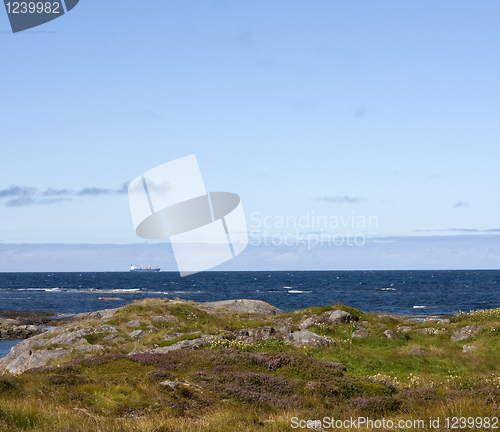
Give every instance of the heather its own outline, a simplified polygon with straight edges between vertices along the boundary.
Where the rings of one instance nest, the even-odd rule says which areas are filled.
[[[500,314],[498,310],[463,313],[447,318],[424,319],[382,314],[369,314],[341,305],[271,315],[209,310],[194,303],[147,300],[124,307],[104,322],[82,322],[68,325],[71,330],[88,326],[114,326],[117,330],[83,335],[86,347],[100,347],[95,351],[74,351],[65,358],[49,361],[46,366],[30,369],[18,375],[0,374],[0,431],[223,431],[234,430],[291,431],[291,418],[320,419],[326,416],[341,419],[360,416],[391,419],[463,417],[491,417],[500,415],[500,373],[497,359],[500,352]],[[322,346],[295,346],[269,328],[288,326],[292,331],[299,331],[304,321],[335,310],[344,310],[352,315],[350,322],[311,324],[308,330],[327,339],[329,344]],[[180,342],[197,340],[201,334],[207,335],[203,346],[157,353],[153,347],[171,347]],[[131,336],[130,320],[140,321],[134,329],[144,330],[144,336],[136,340]],[[369,336],[353,337],[354,331],[363,329]],[[471,330],[461,339],[456,335],[465,327]],[[392,339],[387,336],[387,329],[395,333]],[[475,348],[464,353],[464,345]],[[58,350],[58,344],[53,344],[49,349]]]

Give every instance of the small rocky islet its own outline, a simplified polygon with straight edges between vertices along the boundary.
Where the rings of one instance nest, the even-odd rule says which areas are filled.
[[[172,419],[193,422],[217,412],[233,412],[236,406],[251,404],[252,416],[261,418],[254,430],[283,430],[287,412],[308,417],[335,413],[341,418],[349,414],[394,417],[418,411],[432,416],[438,403],[456,413],[458,404],[464,403],[463,414],[472,409],[465,401],[484,402],[484,414],[500,412],[500,369],[493,358],[500,352],[500,309],[478,311],[445,317],[411,317],[380,313],[367,313],[342,305],[309,308],[293,312],[285,312],[259,300],[234,300],[200,303],[178,299],[145,299],[119,308],[59,317],[47,312],[29,317],[0,315],[1,338],[24,338],[0,362],[0,428],[19,426],[2,415],[2,403],[15,397],[22,401],[30,401],[43,386],[49,394],[61,388],[57,383],[67,383],[64,401],[52,401],[60,408],[71,409],[71,415],[97,421],[101,428],[114,418],[156,423],[153,413],[162,413],[165,429],[150,430],[219,430],[212,425],[205,428],[176,428]],[[85,393],[99,388],[100,403],[89,402]],[[241,430],[249,413],[239,413],[233,430]],[[125,396],[112,395],[124,391],[115,374],[129,382]],[[269,417],[271,413],[282,412],[281,417]],[[28,374],[39,385],[26,381]],[[51,424],[51,430],[58,430],[57,424]],[[144,402],[133,404],[128,398]],[[37,420],[41,431],[43,421]],[[56,328],[44,328],[48,323]]]

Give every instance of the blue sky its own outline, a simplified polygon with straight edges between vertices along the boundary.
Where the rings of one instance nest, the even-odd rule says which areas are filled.
[[[454,249],[443,246],[439,268],[468,268],[466,259],[459,265],[453,255],[470,256],[471,267],[482,268],[471,251],[481,249],[486,268],[495,268],[499,223],[500,206],[499,85],[500,68],[498,19],[500,8],[499,2],[442,1],[374,2],[316,1],[189,2],[156,0],[141,2],[82,0],[72,12],[45,25],[12,35],[6,13],[0,12],[1,85],[0,122],[0,240],[4,245],[41,243],[114,244],[145,243],[134,234],[126,194],[120,193],[123,183],[160,164],[195,153],[208,191],[231,191],[240,194],[250,230],[257,229],[255,219],[305,216],[376,218],[377,224],[350,230],[369,239],[396,238],[408,248],[407,268],[432,268],[438,261],[417,253],[410,260],[414,235],[431,248],[440,248],[434,236],[459,238]],[[385,262],[370,256],[369,248],[359,255],[359,267],[400,268],[389,247]],[[250,268],[267,268],[268,257],[262,246],[252,245]],[[296,252],[295,268],[307,267],[313,256],[318,259],[320,248],[306,256]],[[294,232],[296,228],[274,226],[257,235]],[[347,235],[347,227],[329,228],[329,234]],[[342,265],[340,260],[332,258],[321,266]],[[61,261],[73,270],[75,257]],[[278,258],[285,253],[279,248],[269,247]],[[307,226],[300,232],[316,232],[315,227]],[[95,268],[89,261],[82,270]]]

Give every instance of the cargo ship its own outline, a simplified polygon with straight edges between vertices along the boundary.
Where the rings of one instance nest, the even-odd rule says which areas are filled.
[[[132,264],[130,268],[130,272],[159,272],[160,270],[160,268],[159,267],[155,268],[153,268],[150,266],[143,268],[142,265],[138,267],[136,267]]]

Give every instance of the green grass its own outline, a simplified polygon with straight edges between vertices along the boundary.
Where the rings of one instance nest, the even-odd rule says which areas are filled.
[[[160,300],[146,300],[122,308],[108,324],[114,324],[126,343],[102,342],[107,333],[85,336],[89,343],[107,345],[108,354],[50,367],[16,376],[0,376],[0,432],[35,431],[203,431],[254,430],[275,432],[290,430],[290,418],[321,418],[326,415],[344,418],[361,415],[382,416],[393,419],[464,416],[500,416],[500,310],[478,311],[451,317],[451,323],[415,322],[364,312],[342,305],[306,309],[277,316],[255,316],[232,313],[211,313],[200,309],[192,302],[177,303]],[[179,351],[158,356],[128,357],[123,354],[156,346],[169,346],[181,340],[193,339],[202,334],[222,334],[238,329],[272,325],[275,319],[289,319],[291,326],[297,326],[307,315],[320,314],[333,309],[342,309],[352,314],[356,321],[349,324],[314,326],[311,331],[332,338],[331,346],[322,348],[293,347],[276,338],[254,343],[229,338],[213,339],[205,349]],[[128,335],[133,329],[124,326],[131,319],[139,319],[144,330],[151,323],[160,330],[133,341]],[[450,335],[470,323],[482,326],[477,336],[458,342],[451,342]],[[413,330],[407,333],[397,331],[400,325],[408,325],[415,329],[432,327],[445,330],[444,334],[422,334]],[[361,323],[369,331],[370,338],[351,338],[352,331]],[[169,341],[163,340],[166,332],[197,332]],[[173,320],[163,323],[152,322],[151,315],[171,316]],[[428,356],[408,356],[411,349],[422,349],[429,352]],[[390,340],[383,334],[388,329],[398,332],[399,338]],[[159,383],[165,380],[178,382],[174,390]],[[462,353],[465,344],[479,347],[474,352]],[[82,356],[74,353],[69,359]],[[345,365],[345,372],[337,363]]]

